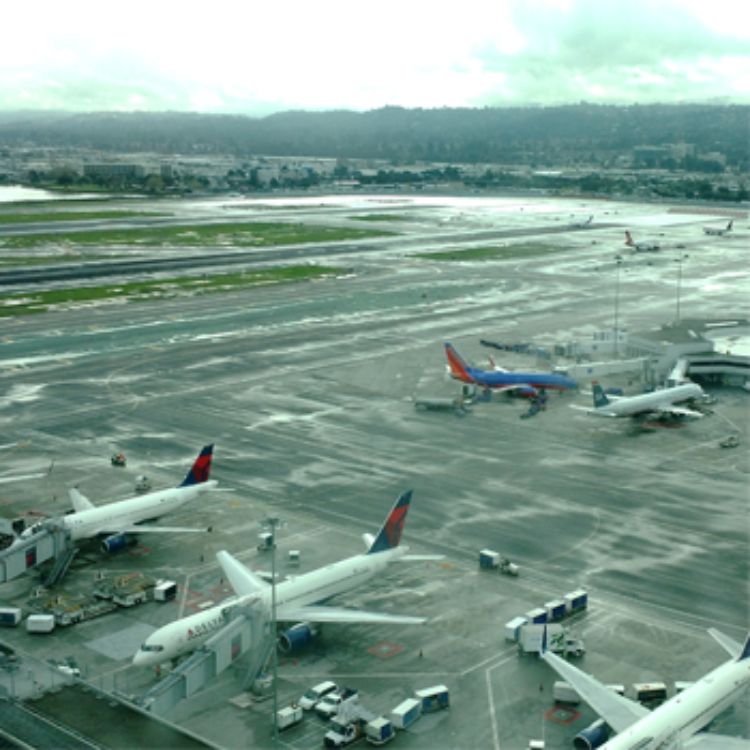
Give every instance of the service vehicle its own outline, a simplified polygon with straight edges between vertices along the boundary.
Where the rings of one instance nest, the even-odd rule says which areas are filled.
[[[345,702],[355,702],[358,698],[358,691],[347,687],[343,687],[336,691],[329,693],[315,706],[315,711],[322,719],[327,720],[336,715]]]
[[[303,709],[297,704],[292,704],[292,705],[279,709],[276,713],[276,724],[279,731],[286,729],[302,721],[303,717]]]
[[[325,733],[323,741],[325,747],[337,748],[346,746],[354,742],[363,736],[365,722],[361,719],[356,719],[352,720],[348,718],[338,716],[334,716],[330,722],[331,728]]]
[[[320,700],[328,694],[335,691],[339,688],[336,683],[332,681],[326,681],[316,685],[305,692],[299,701],[299,705],[305,710],[310,710],[314,708]]]

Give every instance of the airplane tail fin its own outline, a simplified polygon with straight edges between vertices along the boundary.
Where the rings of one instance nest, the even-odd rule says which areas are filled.
[[[391,510],[378,534],[375,538],[367,554],[373,554],[397,547],[400,541],[406,517],[412,497],[412,489],[401,495],[396,502]]]
[[[593,403],[595,408],[603,407],[609,404],[610,402],[601,385],[596,381],[592,381],[593,391]]]
[[[214,445],[210,444],[203,448],[183,481],[179,486],[188,486],[206,482],[209,478]]]
[[[626,239],[624,244],[625,244],[629,246],[633,246],[634,243],[630,233],[627,229],[625,232]]]
[[[471,377],[468,372],[468,366],[452,345],[447,341],[444,346],[451,374],[455,378],[465,382],[474,382],[474,378]]]

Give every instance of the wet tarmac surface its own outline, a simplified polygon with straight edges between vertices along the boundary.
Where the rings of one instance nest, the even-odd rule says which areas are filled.
[[[520,749],[543,734],[552,750],[570,747],[573,736],[596,717],[583,703],[568,715],[551,712],[554,673],[532,657],[521,657],[503,635],[506,621],[580,586],[590,591],[590,610],[569,625],[587,644],[581,666],[606,683],[693,680],[725,659],[704,628],[715,626],[740,641],[748,630],[748,397],[741,389],[717,388],[713,415],[678,427],[644,429],[625,420],[597,420],[568,407],[589,402],[585,393],[553,395],[545,412],[522,421],[527,404],[513,399],[474,405],[467,416],[414,410],[413,397],[455,397],[460,387],[446,377],[442,343],[450,339],[466,357],[486,366],[488,352],[478,340],[531,341],[550,347],[612,325],[616,254],[621,253],[623,226],[685,246],[691,257],[682,267],[681,308],[689,318],[748,317],[747,227],[739,221],[735,237],[703,237],[704,216],[668,213],[663,207],[572,201],[433,201],[401,204],[410,221],[386,226],[405,235],[403,247],[391,239],[377,252],[359,253],[354,243],[344,257],[351,272],[337,279],[148,303],[101,305],[1,322],[0,401],[0,510],[3,516],[68,510],[67,488],[75,485],[98,505],[131,495],[136,475],[148,474],[157,489],[179,482],[201,444],[216,443],[213,474],[222,489],[167,519],[169,525],[213,525],[207,537],[160,535],[119,556],[104,558],[95,548],[78,559],[62,588],[85,592],[98,572],[138,570],[177,580],[182,594],[172,604],[144,604],[41,637],[10,629],[2,640],[42,659],[74,655],[88,681],[133,696],[154,682],[153,674],[129,666],[129,655],[100,646],[107,637],[134,644],[148,631],[229,594],[213,555],[225,548],[260,570],[269,563],[255,548],[263,517],[281,516],[280,561],[291,548],[302,552],[301,572],[362,551],[361,532],[375,532],[399,492],[415,489],[403,540],[418,554],[445,554],[445,561],[393,565],[385,578],[338,599],[340,605],[429,617],[424,627],[330,626],[308,651],[281,660],[279,689],[282,705],[326,677],[358,687],[363,705],[385,714],[415,689],[442,682],[451,688],[451,709],[428,716],[395,739],[398,747]],[[269,701],[241,710],[227,701],[242,691],[243,662],[168,717],[214,744],[230,747],[269,746]],[[621,322],[631,331],[657,326],[675,317],[676,249],[654,254],[623,255],[618,300]],[[471,244],[470,236],[516,229],[520,232],[595,214],[594,229],[539,236],[561,252],[537,258],[451,263],[415,258],[416,251]],[[498,549],[522,567],[517,580],[478,571],[477,552],[483,547]],[[311,716],[281,737],[283,746],[319,747],[325,728]],[[721,731],[749,736],[745,699],[719,721]],[[36,582],[27,576],[0,587],[2,603],[23,602]],[[548,366],[527,355],[491,352],[497,363],[522,370]],[[330,224],[349,220],[339,201],[332,210],[316,207],[303,217]],[[381,213],[384,199],[360,198],[348,208]],[[741,436],[740,448],[722,451],[717,444],[730,430]],[[109,467],[109,456],[118,449],[128,454],[127,469]],[[635,393],[641,384],[619,378],[610,383]]]

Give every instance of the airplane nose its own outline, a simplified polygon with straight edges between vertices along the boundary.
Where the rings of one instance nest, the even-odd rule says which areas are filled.
[[[135,666],[143,667],[148,666],[152,663],[153,656],[149,654],[141,649],[139,649],[135,654],[131,663]]]

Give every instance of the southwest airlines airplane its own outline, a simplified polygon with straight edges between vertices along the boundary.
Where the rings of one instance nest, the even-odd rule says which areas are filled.
[[[639,703],[621,696],[597,680],[546,649],[546,627],[540,656],[566,681],[617,734],[600,746],[600,750],[750,750],[749,740],[701,731],[719,714],[739,699],[741,693],[750,683],[750,633],[743,646],[715,629],[708,631],[732,658],[651,712]]]
[[[444,345],[450,373],[453,378],[463,382],[501,391],[517,390],[523,396],[536,396],[539,390],[563,390],[577,388],[577,383],[569,377],[554,373],[510,371],[499,368],[488,371],[472,367],[466,363],[451,344],[447,342]]]
[[[146,494],[97,507],[75,488],[69,492],[74,511],[61,517],[59,521],[69,532],[73,541],[105,535],[102,545],[106,552],[118,551],[129,543],[128,535],[146,533],[201,532],[206,530],[187,527],[173,527],[142,525],[144,521],[157,519],[175,510],[216,486],[217,482],[209,478],[214,445],[207,445],[202,449],[182,483],[176,487]],[[22,538],[32,535],[37,529],[37,523],[20,534]]]
[[[399,497],[376,537],[369,534],[363,535],[368,551],[298,576],[292,577],[276,585],[276,619],[281,622],[298,623],[281,635],[279,645],[284,651],[293,651],[310,641],[315,633],[309,623],[422,624],[426,618],[377,613],[319,604],[337,595],[353,589],[386,569],[390,563],[399,560],[438,559],[433,557],[407,555],[408,547],[398,546],[413,492],[409,491]],[[236,595],[214,607],[170,623],[151,634],[134,656],[133,663],[138,666],[156,665],[193,651],[231,621],[232,608],[259,601],[270,611],[272,590],[270,585],[226,551],[219,551],[216,556]]]

